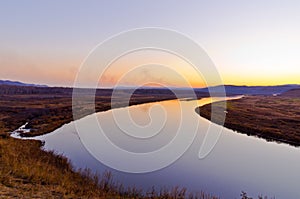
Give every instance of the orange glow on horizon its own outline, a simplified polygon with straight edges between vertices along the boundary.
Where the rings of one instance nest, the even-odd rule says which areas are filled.
[[[161,51],[157,52],[152,50],[146,50],[132,53],[120,58],[110,65],[103,75],[100,80],[100,86],[112,86],[112,87],[117,85],[128,86],[154,85],[156,87],[160,85],[170,87],[203,87],[205,84],[200,74],[190,65],[180,58],[174,55]]]

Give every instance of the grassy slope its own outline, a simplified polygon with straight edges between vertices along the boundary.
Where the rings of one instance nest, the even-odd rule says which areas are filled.
[[[290,144],[296,146],[300,146],[300,99],[296,97],[288,97],[278,96],[274,97],[258,96],[248,96],[239,100],[227,101],[227,111],[226,120],[224,126],[239,132],[260,137],[270,141],[276,141]],[[200,107],[200,115],[210,120],[211,105]],[[224,111],[223,109],[219,109],[219,111]],[[199,112],[199,108],[195,111]],[[219,121],[213,121],[217,123]]]
[[[19,140],[3,136],[0,140],[0,187],[0,195],[10,197],[25,197],[29,198],[38,197],[53,197],[58,198],[63,197],[87,196],[85,197],[98,196],[100,197],[105,196],[98,187],[97,183],[91,179],[88,179],[78,173],[74,172],[66,159],[60,156],[55,155],[51,152],[45,152],[40,149],[41,143],[38,141],[29,141]]]

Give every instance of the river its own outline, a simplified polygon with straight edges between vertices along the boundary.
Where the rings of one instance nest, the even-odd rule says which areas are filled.
[[[77,132],[74,121],[65,125],[51,133],[34,138],[45,141],[44,150],[53,150],[67,157],[75,168],[89,168],[93,171],[101,173],[107,170],[112,171],[115,180],[129,186],[134,186],[149,189],[153,186],[157,188],[177,186],[184,187],[193,192],[202,191],[226,198],[239,198],[241,190],[256,198],[260,194],[283,199],[300,199],[299,185],[300,181],[300,149],[286,144],[280,144],[241,134],[212,123],[198,115],[195,111],[195,107],[215,101],[225,100],[220,98],[205,98],[200,100],[174,100],[144,104],[114,110],[114,114],[123,115],[129,111],[135,123],[141,126],[150,125],[155,129],[156,121],[159,126],[161,121],[165,121],[163,127],[156,129],[162,132],[151,137],[151,130],[135,133],[145,137],[149,135],[149,139],[134,139],[130,136],[120,134],[120,128],[113,124],[112,111],[95,113],[96,118],[103,123],[103,127],[108,134],[109,139],[118,146],[128,151],[148,152],[160,148],[169,143],[174,137],[180,125],[184,127],[193,126],[195,122],[199,122],[199,127],[194,140],[186,152],[176,161],[170,165],[159,170],[147,173],[131,173],[115,170],[101,163],[93,157],[83,145]],[[212,131],[222,131],[220,138],[211,152],[203,159],[198,158],[199,150],[208,128]],[[82,124],[87,124],[93,119],[90,115],[77,121]],[[122,159],[120,165],[128,163]],[[90,139],[96,139],[90,135]],[[104,152],[109,154],[110,150]]]

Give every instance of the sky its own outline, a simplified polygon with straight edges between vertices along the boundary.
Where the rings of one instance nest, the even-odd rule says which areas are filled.
[[[225,84],[246,85],[263,85],[300,84],[300,13],[300,1],[296,0],[279,1],[275,0],[255,0],[249,1],[243,0],[177,1],[135,0],[79,1],[73,0],[57,1],[47,0],[43,1],[33,0],[22,1],[12,0],[0,0],[0,79],[7,79],[53,86],[72,86],[80,66],[94,47],[111,36],[127,30],[146,27],[159,27],[177,31],[189,37],[199,44],[207,53],[217,68]],[[124,59],[128,65],[133,65],[137,58],[143,57],[147,60],[152,57],[157,58],[156,62],[171,63],[188,79],[193,87],[200,87],[205,86],[201,77],[196,76],[186,63],[171,56],[155,52],[142,55],[138,53],[120,59],[118,66],[112,67],[104,76],[102,80],[106,86],[112,86],[122,76],[120,68],[125,69]],[[171,86],[184,86],[180,80],[167,71],[148,66],[148,68],[137,71],[135,75],[129,75],[123,83],[127,85],[142,85],[144,79]]]

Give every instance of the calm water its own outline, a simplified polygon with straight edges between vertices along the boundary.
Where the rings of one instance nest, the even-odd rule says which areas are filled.
[[[83,145],[80,140],[73,122],[67,124],[50,134],[36,137],[45,141],[45,149],[55,151],[68,157],[76,168],[89,168],[94,171],[101,172],[111,170],[116,180],[126,185],[133,185],[147,189],[153,187],[169,187],[178,185],[186,188],[190,191],[203,191],[226,198],[239,198],[240,191],[245,191],[250,195],[255,197],[260,194],[286,199],[300,199],[300,149],[283,144],[269,143],[264,140],[240,134],[211,123],[194,112],[197,105],[202,105],[211,102],[210,98],[194,101],[182,101],[176,100],[133,106],[125,108],[116,109],[114,114],[124,115],[128,111],[137,125],[150,127],[140,132],[134,132],[135,134],[142,133],[141,136],[151,136],[151,129],[162,131],[149,139],[134,139],[130,136],[122,134],[119,127],[113,123],[112,111],[96,113],[97,119],[106,125],[102,126],[108,134],[109,139],[118,146],[128,151],[141,152],[153,151],[167,144],[175,135],[181,120],[183,126],[190,127],[195,122],[199,122],[199,129],[195,139],[190,148],[175,162],[166,168],[153,172],[141,174],[126,173],[111,169],[93,158]],[[208,156],[203,159],[198,158],[199,150],[210,123],[212,132],[222,130],[221,136],[217,144]],[[77,121],[83,124],[89,124],[92,117],[88,116]],[[166,120],[162,128],[155,126],[159,126]],[[217,98],[212,101],[222,100]],[[121,165],[126,163],[121,161]]]

